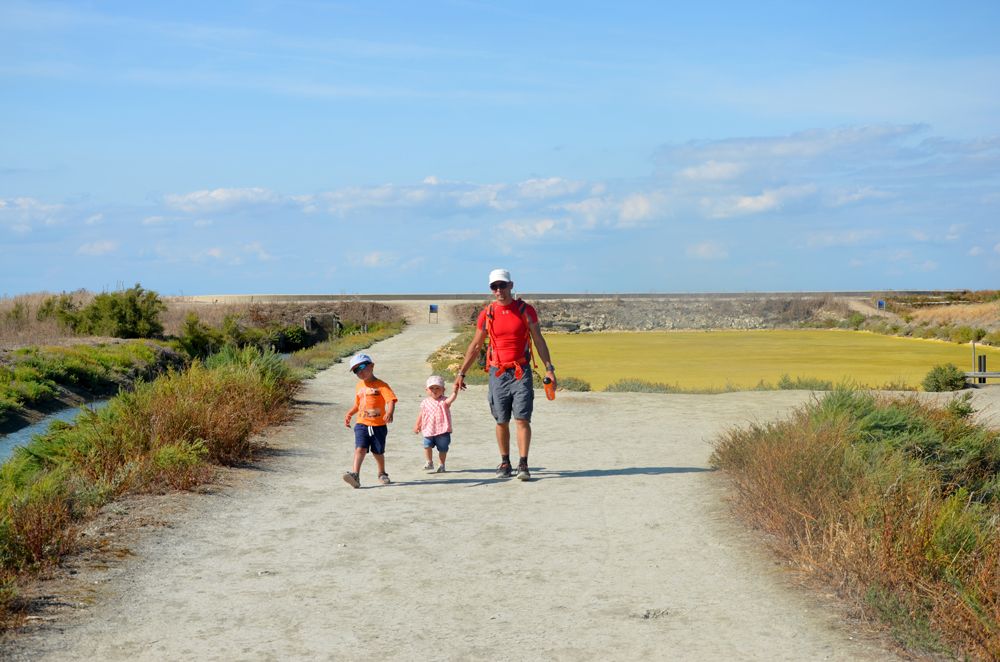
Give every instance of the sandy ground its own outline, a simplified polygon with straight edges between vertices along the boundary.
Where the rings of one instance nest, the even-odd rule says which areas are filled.
[[[316,377],[302,392],[302,416],[268,437],[273,453],[242,479],[208,494],[184,494],[182,507],[136,537],[123,560],[81,571],[74,581],[91,587],[89,599],[3,643],[2,658],[20,660],[329,660],[354,659],[425,660],[896,660],[876,639],[852,629],[828,600],[801,587],[727,511],[724,477],[708,468],[712,439],[729,426],[775,418],[811,397],[803,392],[736,393],[713,396],[561,393],[555,402],[536,400],[531,482],[495,480],[497,454],[484,387],[470,387],[453,406],[455,432],[448,474],[424,474],[420,438],[411,432],[427,371],[425,357],[451,336],[449,323],[431,324],[418,313],[405,333],[372,347],[378,375],[395,387],[401,399],[390,434],[387,467],[395,484],[377,487],[370,457],[362,470],[362,490],[353,490],[340,479],[352,456],[352,435],[341,422],[356,380],[340,364]]]

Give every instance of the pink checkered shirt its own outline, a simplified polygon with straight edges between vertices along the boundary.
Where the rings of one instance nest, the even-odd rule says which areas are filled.
[[[450,405],[446,403],[447,398],[443,395],[437,400],[427,396],[420,402],[421,422],[421,432],[424,437],[430,437],[450,432],[452,431],[450,411]]]

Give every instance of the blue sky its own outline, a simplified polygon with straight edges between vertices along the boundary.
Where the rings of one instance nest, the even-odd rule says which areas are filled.
[[[481,292],[491,267],[508,267],[521,291],[600,292],[996,288],[1000,282],[1000,10],[998,2],[759,2],[751,3],[569,2],[101,2],[55,3],[0,0],[0,294],[142,285],[165,294]]]

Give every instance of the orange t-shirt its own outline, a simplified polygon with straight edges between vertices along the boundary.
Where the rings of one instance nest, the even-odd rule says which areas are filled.
[[[492,327],[496,345],[489,353],[489,366],[497,366],[503,363],[515,362],[524,363],[527,359],[526,355],[528,347],[529,329],[524,318],[533,325],[538,322],[537,312],[534,307],[529,304],[524,303],[524,317],[519,312],[521,304],[518,300],[514,300],[507,307],[495,302],[491,303],[493,315]],[[486,329],[488,306],[480,314],[477,321],[477,328]]]
[[[356,387],[355,404],[358,408],[356,423],[368,426],[379,426],[386,425],[385,418],[385,406],[387,402],[395,402],[399,400],[389,385],[380,379],[373,379],[369,381],[359,381]]]

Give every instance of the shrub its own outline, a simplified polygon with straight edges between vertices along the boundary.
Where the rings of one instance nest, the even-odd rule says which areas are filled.
[[[70,294],[63,294],[45,299],[41,305],[36,316],[39,321],[53,317],[76,334],[103,335],[122,338],[149,338],[161,335],[163,328],[158,316],[167,308],[156,292],[144,290],[138,283],[130,289],[97,295],[89,305],[79,308]]]
[[[985,330],[977,328],[973,328],[968,326],[960,326],[951,328],[949,335],[949,339],[954,342],[963,344],[981,340],[986,334]]]
[[[569,376],[567,377],[557,377],[557,382],[559,389],[571,391],[584,392],[588,392],[592,390],[591,384],[585,380]]]
[[[922,383],[923,390],[931,392],[952,391],[959,390],[965,387],[965,379],[964,372],[953,364],[949,363],[947,364],[940,364],[932,368],[925,377]]]
[[[856,330],[859,330],[865,322],[866,318],[861,312],[852,312],[844,322],[846,327]]]
[[[192,358],[204,358],[217,351],[223,346],[223,338],[218,332],[201,322],[195,312],[189,312],[181,329],[178,342],[183,351]]]
[[[997,659],[1000,654],[1000,536],[996,524],[1000,516],[1000,433],[972,421],[968,398],[956,398],[944,408],[930,407],[914,396],[891,399],[840,389],[795,411],[787,420],[728,431],[717,441],[711,462],[731,474],[741,509],[754,524],[773,534],[779,550],[798,566],[834,581],[845,594],[855,596],[883,619],[901,640],[924,650],[946,650],[960,659]]]

